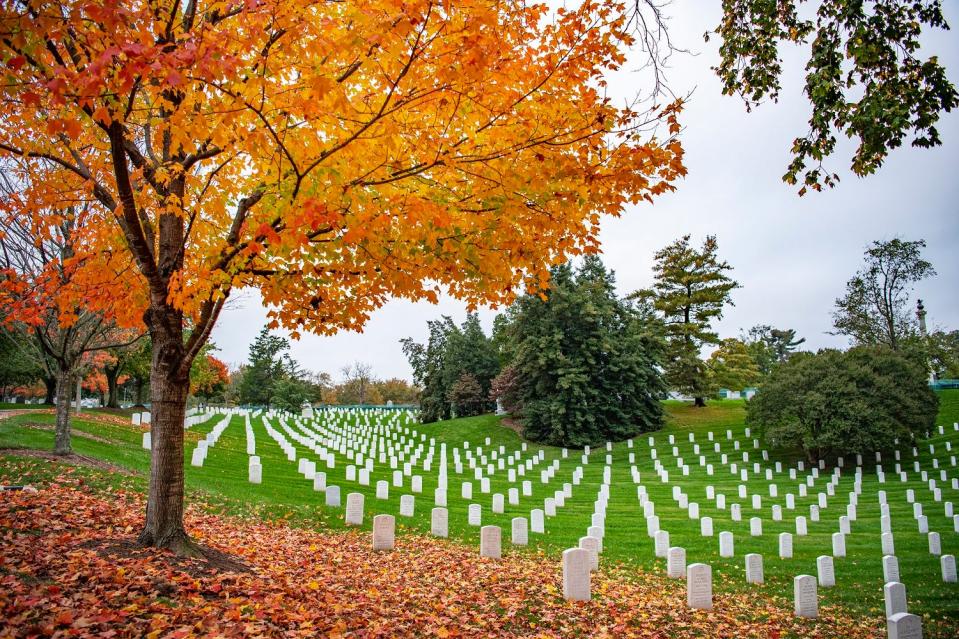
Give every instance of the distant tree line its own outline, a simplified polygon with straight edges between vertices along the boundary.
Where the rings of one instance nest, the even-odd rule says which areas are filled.
[[[429,337],[424,345],[407,338],[401,342],[421,388],[422,419],[435,421],[489,412],[496,401],[520,424],[526,437],[544,443],[575,446],[620,439],[660,427],[664,418],[661,400],[671,393],[702,406],[721,389],[759,389],[748,406],[750,422],[774,445],[799,447],[811,458],[886,448],[892,441],[929,428],[938,408],[936,397],[927,384],[927,377],[959,376],[959,331],[923,331],[907,302],[913,283],[936,273],[920,254],[926,243],[899,240],[873,243],[865,252],[866,264],[848,283],[846,295],[837,300],[833,316],[836,333],[850,337],[852,350],[826,349],[814,354],[800,350],[806,340],[792,329],[760,324],[742,332],[738,338],[721,338],[713,328],[739,284],[729,276],[733,267],[719,258],[716,237],[708,236],[698,248],[686,235],[655,254],[654,284],[620,300],[614,290],[614,277],[596,256],[585,257],[579,269],[567,264],[553,268],[548,290],[523,296],[495,319],[491,336],[485,335],[475,313],[458,327],[449,316],[428,323]]]
[[[397,404],[415,404],[418,400],[418,390],[406,381],[397,378],[382,380],[374,377],[372,366],[358,362],[342,368],[340,382],[335,382],[329,373],[307,371],[289,354],[290,345],[288,340],[263,328],[250,346],[248,360],[231,374],[223,400],[230,404],[266,407],[297,412],[306,404],[381,405],[390,402]]]

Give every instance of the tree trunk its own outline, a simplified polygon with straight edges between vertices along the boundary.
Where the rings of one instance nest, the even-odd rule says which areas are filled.
[[[119,408],[118,390],[117,380],[119,375],[119,365],[114,366],[104,366],[104,373],[107,380],[108,392],[106,403],[105,402],[106,407],[117,409]]]
[[[78,414],[82,412],[82,406],[81,402],[82,398],[82,375],[77,374],[76,377],[76,399],[75,412]]]
[[[67,455],[72,453],[70,426],[71,395],[73,376],[68,369],[59,369],[57,375],[55,443],[53,452],[58,455]]]
[[[705,407],[706,405],[706,401],[704,397],[695,397],[694,400],[694,406],[697,407]]]
[[[57,380],[56,376],[44,377],[44,382],[46,390],[45,404],[54,405],[56,401]]]
[[[144,387],[144,379],[141,377],[135,377],[135,392],[134,405],[143,405],[144,401],[143,393]]]
[[[186,534],[183,523],[184,497],[184,423],[189,385],[189,366],[183,366],[184,352],[181,314],[169,307],[151,308],[148,314],[148,323],[153,344],[153,355],[150,380],[152,449],[150,482],[145,525],[137,541],[143,545],[170,549],[178,554],[196,556],[202,553]]]

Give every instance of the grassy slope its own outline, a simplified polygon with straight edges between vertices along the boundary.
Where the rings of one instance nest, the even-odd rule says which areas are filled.
[[[816,574],[815,557],[830,552],[830,534],[836,530],[852,487],[852,474],[845,475],[820,522],[810,522],[808,537],[794,537],[794,559],[780,560],[777,551],[777,533],[794,531],[793,516],[807,512],[826,479],[820,480],[807,498],[797,498],[797,511],[784,510],[784,522],[771,522],[771,503],[784,503],[784,493],[797,490],[786,474],[777,477],[780,498],[769,499],[765,480],[751,480],[749,489],[764,495],[762,514],[751,510],[747,501],[737,499],[738,478],[719,468],[719,458],[705,436],[710,429],[734,462],[732,446],[725,438],[727,428],[743,441],[743,450],[760,459],[743,435],[743,402],[717,401],[703,410],[669,401],[667,428],[655,434],[660,458],[670,467],[668,434],[676,434],[676,444],[695,474],[699,469],[687,433],[694,433],[708,462],[716,465],[718,474],[708,479],[730,503],[743,502],[743,522],[733,522],[705,498],[706,476],[683,477],[671,468],[669,486],[657,480],[644,436],[637,439],[632,450],[663,527],[671,533],[671,544],[686,547],[689,562],[704,561],[713,565],[715,590],[744,589],[743,556],[754,551],[764,556],[766,584],[759,589],[789,596],[795,574]],[[824,602],[841,603],[869,615],[882,616],[882,581],[877,490],[885,489],[889,495],[897,550],[911,610],[930,618],[947,617],[952,628],[959,626],[959,586],[941,582],[938,559],[928,553],[926,538],[917,531],[904,490],[914,488],[929,518],[930,530],[941,532],[943,553],[959,554],[959,535],[918,477],[905,484],[891,479],[879,487],[867,458],[858,517],[847,540],[848,557],[836,560],[837,588],[819,591]],[[212,428],[215,420],[191,428],[186,434],[188,445],[185,452],[187,487],[232,514],[260,517],[282,517],[306,526],[342,526],[342,509],[325,508],[322,493],[315,493],[267,434],[258,419],[254,423],[258,452],[264,463],[264,484],[256,486],[246,482],[245,438],[241,419],[235,417],[201,469],[191,467],[188,460],[194,444]],[[607,515],[603,559],[664,572],[665,561],[655,558],[629,472],[626,442],[614,445],[613,481]],[[592,453],[583,481],[555,518],[548,518],[546,535],[531,535],[532,550],[543,550],[553,557],[585,535],[602,474],[605,450]],[[139,448],[140,433],[130,427],[80,421],[75,426],[78,436],[87,433],[110,440],[108,444],[79,436],[74,439],[76,452],[105,459],[141,473],[136,478],[110,478],[143,490],[149,463],[147,452]],[[453,447],[468,441],[479,446],[489,436],[492,446],[519,447],[520,438],[491,415],[417,427],[419,431]],[[535,494],[498,516],[489,512],[490,496],[479,494],[479,481],[474,481],[474,501],[483,504],[483,523],[501,525],[507,540],[510,517],[527,515],[568,478],[580,455],[572,450],[551,485],[540,484],[538,466],[531,475]],[[52,423],[52,416],[21,416],[0,423],[0,447],[52,448],[53,433],[25,427],[28,422]],[[375,500],[375,481],[392,478],[389,468],[376,468],[369,488],[345,483],[340,461],[335,469],[327,471],[330,483],[339,483],[345,492],[364,492],[367,515],[384,512],[398,515],[400,495],[409,489],[391,488],[389,501]],[[478,544],[478,531],[465,525],[467,504],[459,498],[459,482],[471,479],[451,472],[449,486],[450,533],[470,544]],[[700,537],[698,523],[677,507],[670,494],[672,484],[681,484],[691,500],[699,502],[701,515],[714,517],[716,537]],[[428,532],[435,474],[424,474],[424,493],[417,498],[415,518],[398,518],[398,534],[405,527]],[[959,390],[942,394],[939,424],[959,422]],[[736,557],[724,560],[718,556],[718,532],[726,530],[735,533]],[[959,434],[951,430],[930,440],[940,452],[946,439],[959,447]],[[749,516],[764,517],[764,536],[749,537]],[[492,492],[507,492],[505,471],[494,476]],[[930,452],[924,441],[918,460],[931,471]],[[959,504],[959,494],[945,485],[942,499]],[[36,480],[51,472],[48,462],[35,464]],[[561,456],[559,449],[545,448],[547,461]],[[771,455],[770,465],[778,459],[792,463],[791,457]],[[947,466],[951,478],[957,470]],[[92,481],[105,481],[90,473]],[[531,454],[541,447],[530,445]]]

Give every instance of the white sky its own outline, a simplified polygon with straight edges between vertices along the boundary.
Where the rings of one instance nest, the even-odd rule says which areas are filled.
[[[801,198],[780,179],[787,166],[792,139],[806,131],[809,107],[802,93],[804,59],[800,50],[785,51],[784,89],[778,104],[766,104],[748,115],[740,99],[720,95],[720,84],[709,68],[718,63],[718,38],[704,44],[702,34],[719,23],[721,0],[683,0],[668,6],[673,42],[697,54],[673,56],[668,82],[677,95],[695,91],[681,118],[688,175],[675,192],[659,198],[654,205],[633,206],[620,219],[606,218],[602,231],[603,260],[615,273],[621,294],[651,285],[653,255],[658,249],[689,232],[697,244],[708,234],[717,235],[720,256],[734,267],[733,277],[742,285],[717,327],[721,337],[734,336],[757,323],[796,329],[811,348],[845,345],[845,339],[829,335],[832,305],[862,261],[863,250],[873,240],[896,237],[927,240],[926,257],[940,274],[917,285],[916,295],[925,301],[930,327],[959,329],[959,113],[947,114],[938,126],[945,145],[932,150],[902,148],[894,151],[877,174],[861,180],[845,170],[851,156],[850,144],[829,165],[843,178],[838,188]],[[306,369],[329,372],[338,380],[341,368],[357,360],[372,364],[377,377],[412,377],[398,341],[403,337],[426,341],[426,321],[448,313],[459,323],[465,318],[465,306],[448,298],[436,305],[396,300],[375,313],[363,333],[342,333],[333,337],[306,336],[292,344],[292,354]],[[266,313],[255,292],[244,292],[223,313],[211,337],[231,368],[246,360],[249,345],[265,323]],[[939,56],[953,84],[959,83],[959,38],[950,32],[933,34],[924,44]],[[611,92],[625,96],[640,90],[641,73],[618,73]],[[949,24],[959,29],[959,3],[943,3]],[[491,328],[493,312],[480,313],[487,331]]]

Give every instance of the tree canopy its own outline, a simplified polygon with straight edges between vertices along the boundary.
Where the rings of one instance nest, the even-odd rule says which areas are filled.
[[[890,152],[910,140],[913,147],[932,147],[942,143],[936,126],[942,114],[959,105],[959,96],[935,53],[923,58],[921,34],[930,28],[948,30],[940,0],[819,0],[783,0],[763,2],[752,0],[723,0],[723,19],[714,33],[721,38],[720,63],[714,69],[723,84],[723,93],[741,96],[749,109],[766,100],[777,101],[782,85],[783,68],[781,51],[784,45],[809,45],[804,91],[811,107],[808,132],[792,141],[792,159],[782,179],[789,184],[801,184],[800,194],[834,185],[840,177],[824,164],[837,150],[838,132],[855,141],[856,147],[850,166],[854,174],[864,176],[876,172]]]
[[[887,347],[854,347],[848,351],[824,350],[815,353],[799,353],[774,369],[747,406],[747,423],[756,428],[771,446],[802,449],[811,460],[853,453],[867,454],[894,449],[896,438],[906,442],[932,428],[938,411],[938,398],[927,384],[925,370],[914,360]]]

